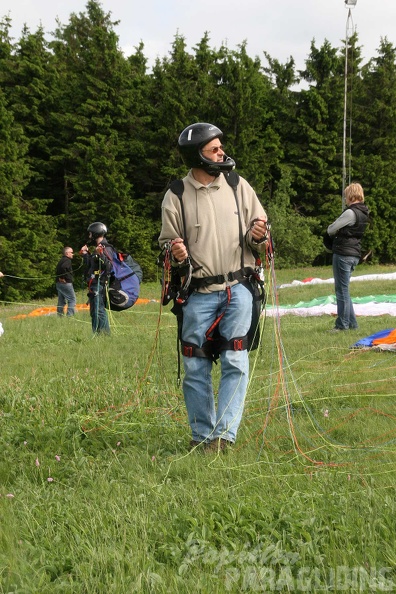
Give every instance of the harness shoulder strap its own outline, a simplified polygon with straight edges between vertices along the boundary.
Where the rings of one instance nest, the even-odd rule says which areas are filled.
[[[232,170],[224,175],[228,184],[234,189],[236,189],[238,185],[240,180],[240,176],[239,175],[236,171]]]
[[[169,189],[175,194],[176,194],[179,199],[181,207],[181,211],[183,227],[184,235],[183,239],[188,252],[189,254],[189,249],[188,242],[186,234],[186,223],[184,207],[183,203],[184,183],[182,179],[178,179],[172,181],[169,186]]]
[[[176,179],[178,180],[174,180],[170,183],[169,188],[173,193],[177,195],[180,201],[182,201],[182,197],[184,192],[184,183],[182,179]]]
[[[239,241],[241,249],[241,268],[244,269],[245,253],[244,238],[242,229],[241,214],[238,199],[237,188],[240,180],[240,176],[237,172],[232,170],[224,175],[227,182],[229,186],[233,189],[237,210],[238,214],[239,232]]]

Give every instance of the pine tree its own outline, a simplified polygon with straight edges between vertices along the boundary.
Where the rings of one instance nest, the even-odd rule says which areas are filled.
[[[185,174],[185,170],[177,150],[177,140],[182,130],[191,123],[199,121],[199,106],[200,102],[199,85],[200,73],[194,57],[186,51],[186,45],[184,37],[176,35],[173,42],[170,56],[157,61],[153,69],[151,89],[151,93],[154,100],[152,107],[155,116],[150,134],[150,144],[153,148],[153,156],[158,163],[159,177],[161,184],[160,191],[166,188],[171,179]]]
[[[54,107],[54,91],[56,84],[56,76],[53,65],[53,60],[41,27],[32,35],[25,26],[21,38],[15,46],[13,57],[13,66],[8,73],[9,86],[7,92],[7,97],[9,105],[17,122],[22,125],[24,133],[28,141],[28,151],[26,155],[26,159],[31,171],[31,179],[24,191],[24,200],[35,198],[46,200],[50,206],[53,199],[52,191],[53,187],[49,182],[52,177],[52,167],[49,140],[51,136],[51,119],[50,115]]]
[[[300,73],[303,80],[309,84],[309,88],[301,90],[298,96],[296,118],[291,142],[288,146],[287,160],[294,165],[294,179],[293,186],[297,193],[293,203],[300,213],[322,218],[329,221],[341,213],[342,159],[342,128],[343,85],[343,62],[335,49],[326,40],[319,50],[312,41],[311,52],[306,61],[305,70]]]
[[[58,165],[63,177],[56,180],[63,191],[63,204],[59,210],[64,213],[67,227],[73,237],[81,236],[88,224],[100,219],[110,227],[112,240],[127,250],[133,234],[133,218],[132,185],[128,177],[128,134],[132,130],[130,88],[128,82],[129,69],[128,63],[118,46],[118,38],[113,29],[114,24],[110,19],[110,14],[105,14],[97,2],[89,0],[86,6],[86,13],[72,14],[68,25],[59,27],[55,33],[55,41],[51,43],[58,69],[60,73],[57,98],[58,110],[54,117],[57,134],[52,151],[52,158]]]
[[[212,70],[211,75],[216,85],[211,104],[212,120],[224,131],[226,148],[237,163],[237,168],[248,180],[260,196],[267,192],[272,174],[272,169],[279,164],[282,152],[280,138],[273,125],[273,115],[271,111],[270,96],[271,88],[269,79],[263,74],[259,58],[253,59],[248,56],[245,42],[239,46],[239,51],[231,51],[225,46],[221,47],[216,56],[216,62]]]
[[[373,251],[374,259],[385,262],[394,261],[396,254],[396,222],[393,214],[396,208],[396,174],[395,170],[396,154],[396,48],[386,38],[381,41],[377,57],[371,59],[362,69],[362,83],[355,97],[355,118],[353,140],[354,174],[363,185],[372,220],[369,230],[365,233],[365,247]]]
[[[318,229],[318,221],[311,217],[303,216],[294,210],[290,203],[295,193],[291,185],[292,179],[290,166],[281,166],[281,176],[272,200],[268,205],[267,212],[271,226],[271,231],[275,244],[276,264],[280,267],[295,267],[311,265],[316,257],[323,250],[322,241],[315,234]]]
[[[28,148],[28,143],[20,125],[15,123],[13,115],[7,106],[4,94],[0,89],[0,218],[2,222],[0,230],[0,270],[15,278],[6,280],[0,284],[0,297],[6,301],[25,300],[53,292],[55,281],[55,265],[60,253],[61,246],[55,239],[56,233],[51,218],[45,215],[46,202],[35,199],[27,201],[22,198],[23,191],[29,182],[30,172],[25,158]]]

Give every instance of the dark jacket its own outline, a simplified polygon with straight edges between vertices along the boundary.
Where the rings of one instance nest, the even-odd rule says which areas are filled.
[[[67,283],[73,283],[73,278],[72,261],[68,256],[63,256],[58,263],[56,269],[56,282]]]
[[[356,223],[353,225],[342,227],[337,233],[333,241],[332,248],[332,252],[339,255],[361,257],[361,240],[369,220],[369,212],[367,206],[363,203],[359,202],[351,205],[349,208],[355,212],[356,216]]]
[[[96,253],[92,254],[87,254],[83,256],[83,259],[85,267],[85,273],[89,286],[96,285],[99,279],[101,285],[105,284],[112,269],[112,264],[110,258],[113,258],[114,249],[104,238],[100,245],[103,246],[103,251],[100,255]]]

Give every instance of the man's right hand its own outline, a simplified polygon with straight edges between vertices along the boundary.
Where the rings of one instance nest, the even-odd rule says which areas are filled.
[[[188,257],[188,253],[186,247],[182,238],[175,238],[171,243],[171,249],[172,255],[175,260],[179,262],[182,262]]]

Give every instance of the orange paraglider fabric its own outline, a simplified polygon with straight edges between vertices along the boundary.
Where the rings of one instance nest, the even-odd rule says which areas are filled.
[[[49,306],[45,307],[40,307],[35,309],[27,314],[20,314],[12,317],[11,319],[20,319],[28,317],[32,317],[45,316],[53,314],[57,312],[56,306]],[[89,310],[89,305],[85,304],[77,304],[75,308],[78,310]],[[138,298],[135,304],[146,304],[153,300],[148,299]]]

